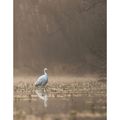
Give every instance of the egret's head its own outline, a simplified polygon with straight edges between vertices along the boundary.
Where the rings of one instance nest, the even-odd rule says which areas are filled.
[[[46,68],[44,68],[44,71],[49,70]]]

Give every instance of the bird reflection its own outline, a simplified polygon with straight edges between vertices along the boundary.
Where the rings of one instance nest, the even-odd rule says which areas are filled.
[[[39,98],[44,101],[44,107],[48,107],[47,106],[48,97],[46,89],[42,87],[37,87],[35,91]]]

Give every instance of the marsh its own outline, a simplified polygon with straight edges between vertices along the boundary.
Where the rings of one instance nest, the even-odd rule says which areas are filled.
[[[33,83],[32,85],[32,79],[36,77],[30,77],[32,78],[25,76],[27,77],[21,78],[23,77],[16,77],[16,81],[19,81],[14,84],[14,91],[15,89],[14,96],[14,120],[29,120],[27,119],[36,120],[65,120],[105,120],[106,118],[106,83],[104,82],[98,82],[96,78],[88,77],[84,78],[78,77],[73,78],[64,76],[62,77],[57,76],[55,77],[51,76],[50,78],[53,82],[52,83],[50,79],[48,86],[47,84],[47,91],[36,90],[38,94],[37,95]],[[47,101],[45,101],[45,98],[47,98]],[[26,78],[26,83],[25,81]],[[66,81],[64,80],[67,79]]]

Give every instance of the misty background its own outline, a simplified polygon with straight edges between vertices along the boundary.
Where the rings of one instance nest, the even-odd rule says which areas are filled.
[[[14,0],[14,69],[15,73],[31,73],[36,74],[41,73],[44,67],[48,68],[50,74],[74,74],[78,75],[89,74],[97,74],[105,76],[106,72],[106,0]]]

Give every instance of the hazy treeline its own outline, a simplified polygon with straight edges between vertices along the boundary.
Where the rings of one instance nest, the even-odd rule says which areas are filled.
[[[31,71],[37,73],[39,73],[43,67],[48,67],[50,70],[50,72],[57,73],[71,73],[75,74],[86,73],[99,73],[105,74],[106,68],[106,0],[14,0],[14,66],[15,70]]]

